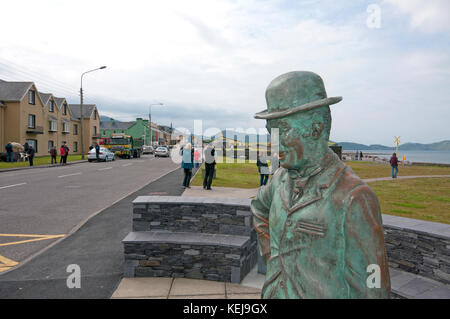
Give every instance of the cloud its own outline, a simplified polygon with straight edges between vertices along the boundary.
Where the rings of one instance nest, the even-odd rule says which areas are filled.
[[[52,0],[30,1],[1,1],[2,24],[15,26],[2,34],[0,46],[0,63],[5,62],[10,69],[0,67],[0,79],[6,74],[10,80],[24,80],[23,71],[35,76],[36,85],[60,96],[64,94],[72,103],[78,103],[81,72],[106,64],[107,69],[86,75],[83,82],[86,103],[96,103],[101,113],[122,120],[132,120],[139,116],[147,116],[149,103],[164,102],[165,108],[153,108],[154,119],[164,124],[191,127],[195,119],[203,119],[207,126],[226,128],[264,127],[265,121],[253,119],[253,114],[266,108],[265,89],[276,76],[294,70],[310,70],[322,76],[329,96],[343,96],[345,100],[332,108],[333,121],[332,140],[351,140],[364,143],[389,143],[393,135],[409,136],[409,141],[426,142],[448,138],[445,117],[450,118],[448,89],[450,63],[448,41],[437,41],[431,31],[445,30],[448,21],[442,18],[448,5],[441,1],[403,1],[385,0],[382,4],[382,28],[370,29],[366,26],[368,0],[356,0],[345,4],[312,0],[304,1],[213,0],[156,2],[144,1],[64,1]],[[401,24],[406,20],[411,21],[411,27],[406,30]],[[421,112],[424,108],[441,116],[435,116]],[[5,61],[15,62],[15,68]]]
[[[425,33],[435,33],[450,31],[450,21],[449,17],[450,7],[450,1],[446,0],[430,0],[426,1],[422,0],[384,0],[385,3],[395,10],[402,14],[405,14],[409,16],[409,25],[412,30],[418,30]]]

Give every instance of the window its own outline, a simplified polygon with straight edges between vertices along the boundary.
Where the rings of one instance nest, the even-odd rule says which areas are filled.
[[[95,109],[94,112],[94,120],[97,120],[97,113]]]
[[[67,115],[67,105],[68,104],[64,103],[63,108],[63,115]]]
[[[57,130],[57,121],[52,120],[50,121],[49,122],[49,129],[50,127],[49,131],[56,132]]]
[[[28,93],[28,102],[29,104],[33,104],[34,106],[35,102],[35,91],[31,90],[29,90]]]
[[[61,123],[63,124],[63,131],[64,133],[68,133],[70,132],[69,123],[65,122]]]
[[[26,139],[26,142],[30,145],[28,146],[33,146],[33,148],[37,154],[38,151],[37,146],[38,146],[37,144],[37,140],[31,139]]]
[[[54,145],[54,141],[49,140],[48,143],[48,149],[50,152],[51,147],[52,149]]]
[[[54,112],[54,101],[52,100],[50,100],[49,109],[50,112]]]
[[[28,119],[28,128],[30,128],[34,129],[35,127],[36,122],[35,121],[35,115],[31,114],[29,114]]]
[[[93,126],[94,132],[94,134],[92,135],[97,136],[97,127],[95,126]]]
[[[78,152],[78,142],[73,142],[73,150],[74,152]]]
[[[75,124],[73,126],[73,133],[74,135],[78,135],[78,126],[79,125]]]

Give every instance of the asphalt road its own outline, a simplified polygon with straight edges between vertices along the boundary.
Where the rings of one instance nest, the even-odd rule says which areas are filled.
[[[117,287],[123,274],[123,246],[121,242],[131,229],[132,219],[132,202],[137,196],[153,194],[181,195],[184,189],[181,185],[183,176],[183,170],[178,168],[135,192],[102,211],[90,219],[80,228],[70,236],[52,246],[34,258],[13,270],[0,275],[0,299],[13,298],[109,298]],[[67,271],[67,267],[74,264],[78,265],[81,272],[80,288],[68,288],[67,279],[71,273]],[[144,165],[160,166],[160,174],[170,166],[161,159],[159,163],[150,162]],[[108,193],[103,188],[102,194]]]
[[[38,168],[0,173],[0,274],[9,268],[3,266],[8,262],[22,262],[60,238],[66,236],[72,232],[83,222],[88,218],[133,192],[138,190],[150,182],[180,166],[168,158],[155,158],[149,154],[138,159],[125,160],[103,163],[85,163],[47,168]],[[43,237],[34,237],[41,234]]]

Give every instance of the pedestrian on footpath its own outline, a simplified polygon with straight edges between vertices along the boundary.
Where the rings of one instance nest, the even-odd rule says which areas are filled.
[[[203,188],[209,190],[211,190],[212,181],[214,174],[215,167],[216,163],[215,158],[215,151],[214,147],[210,144],[208,144],[207,148],[206,148],[204,153],[205,163],[205,174],[203,182]]]
[[[267,183],[270,172],[267,161],[266,157],[263,152],[260,152],[257,162],[258,170],[260,174],[260,186],[266,185]]]
[[[271,174],[273,175],[278,168],[279,168],[279,158],[277,153],[274,153],[271,157]]]
[[[12,146],[11,142],[7,142],[9,143],[5,146],[5,149],[7,153],[6,162],[13,162],[13,144]]]
[[[97,162],[99,162],[100,158],[99,160],[100,148],[100,147],[98,143],[96,143],[95,148]]]
[[[62,144],[60,148],[60,165],[63,165],[64,164],[65,152],[64,144]]]
[[[30,145],[28,149],[28,154],[27,152],[28,158],[28,159],[30,166],[33,166],[33,162],[35,153],[35,151],[32,145]]]
[[[25,142],[24,146],[23,144],[24,149],[24,153],[28,155],[29,147],[29,146],[28,142]],[[28,160],[28,156],[26,156],[25,159]]]
[[[70,149],[69,148],[65,142],[64,144],[64,148],[65,152],[64,161],[63,160],[64,165],[66,165],[68,156],[69,154]]]
[[[192,176],[193,162],[193,156],[192,147],[190,143],[189,143],[184,146],[182,158],[182,165],[181,165],[184,170],[184,175],[183,186],[186,188],[190,188],[189,183],[190,185],[190,180]]]
[[[199,166],[200,153],[199,153],[198,149],[195,149],[194,152],[194,157],[193,155],[194,159],[195,167],[198,168]]]
[[[392,178],[397,178],[398,170],[398,163],[399,161],[396,155],[396,153],[393,153],[392,157],[390,159],[390,164],[392,168]]]
[[[52,164],[57,164],[57,151],[56,146],[53,146],[50,150],[49,152],[51,156],[51,164],[54,165]]]

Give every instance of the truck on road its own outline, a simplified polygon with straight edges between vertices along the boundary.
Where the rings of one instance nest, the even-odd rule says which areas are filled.
[[[113,133],[110,138],[104,145],[105,148],[107,148],[117,156],[124,158],[139,158],[142,153],[142,138],[133,138],[132,136],[121,133]]]

